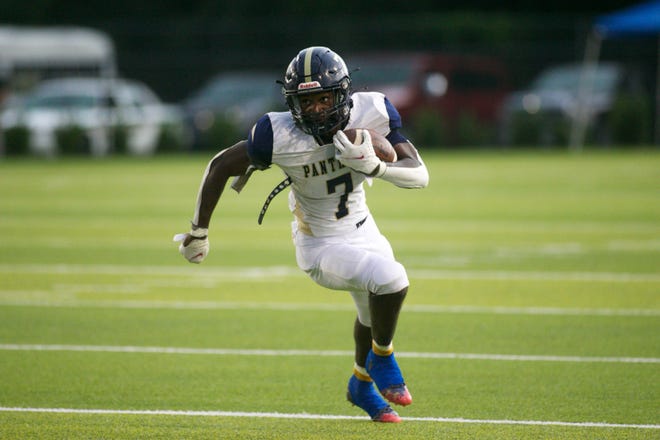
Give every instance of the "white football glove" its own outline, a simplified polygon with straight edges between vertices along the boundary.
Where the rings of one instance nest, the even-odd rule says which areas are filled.
[[[350,142],[343,131],[339,130],[333,137],[333,142],[336,148],[335,157],[338,160],[344,165],[349,167],[354,170],[370,176],[379,177],[386,170],[386,165],[376,156],[368,130],[363,130],[363,140],[361,144],[357,145]]]
[[[197,228],[188,233],[176,234],[172,240],[176,242],[182,242],[179,246],[179,251],[189,262],[197,264],[201,263],[208,254],[210,246],[208,239],[208,228]]]

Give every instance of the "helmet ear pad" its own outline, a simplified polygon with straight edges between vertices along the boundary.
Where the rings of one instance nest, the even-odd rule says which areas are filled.
[[[351,78],[345,63],[341,57],[331,50],[325,47],[310,47],[300,51],[298,55],[292,60],[287,69],[283,83],[283,93],[294,120],[300,129],[309,134],[319,136],[330,134],[346,125],[349,118],[352,106],[351,93]],[[333,91],[334,105],[329,109],[319,114],[307,115],[303,113],[298,96],[321,91]]]

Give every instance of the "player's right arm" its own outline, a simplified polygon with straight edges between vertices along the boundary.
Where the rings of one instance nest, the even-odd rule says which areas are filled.
[[[179,248],[180,253],[191,263],[200,263],[205,258],[209,251],[208,230],[212,214],[224,190],[228,179],[233,176],[244,175],[251,163],[247,153],[247,142],[243,140],[228,148],[223,150],[211,159],[206,168],[198,192],[195,211],[193,218],[191,232],[175,236],[175,241],[181,241]]]
[[[208,164],[201,182],[190,233],[176,235],[173,240],[180,241],[179,252],[191,263],[201,263],[209,252],[208,231],[211,217],[226,185],[228,179],[233,176],[245,176],[249,168],[262,170],[268,168],[271,163],[273,144],[273,131],[269,115],[264,115],[257,122],[250,132],[247,140],[243,140],[232,146],[218,153]]]
[[[244,174],[251,163],[247,154],[247,142],[243,140],[230,147],[221,151],[208,163],[201,182],[197,198],[195,213],[193,220],[194,225],[201,228],[208,228],[212,214],[229,178],[233,176],[239,176]]]

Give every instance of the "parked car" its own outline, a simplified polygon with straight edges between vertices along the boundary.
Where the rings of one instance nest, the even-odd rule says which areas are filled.
[[[502,144],[564,144],[568,141],[571,125],[578,114],[581,92],[584,100],[582,109],[586,112],[587,125],[591,130],[591,138],[598,143],[607,143],[611,136],[609,118],[619,98],[625,95],[640,97],[644,96],[644,86],[640,73],[621,64],[610,62],[602,62],[588,67],[590,73],[584,78],[589,78],[588,87],[580,90],[584,66],[580,63],[571,63],[552,66],[542,71],[526,89],[513,92],[505,100],[501,108],[500,133]]]
[[[97,156],[108,154],[116,145],[118,133],[123,133],[126,152],[143,155],[155,152],[163,130],[171,129],[184,140],[182,113],[177,106],[164,104],[149,87],[140,82],[126,79],[106,79],[91,77],[68,77],[43,81],[21,99],[14,100],[1,112],[0,121],[3,131],[18,127],[25,127],[29,133],[28,145],[31,152],[46,155],[58,154],[58,135],[67,129],[77,129],[81,133],[76,142],[84,144],[76,147],[79,151],[86,151]]]
[[[383,92],[400,112],[408,131],[420,126],[420,118],[427,118],[427,124],[443,127],[444,139],[436,139],[440,142],[461,143],[468,140],[463,138],[466,133],[460,133],[460,124],[469,119],[478,130],[495,132],[498,110],[504,97],[510,92],[508,70],[498,58],[476,55],[433,53],[369,53],[348,58],[347,63],[351,70],[357,69],[352,74],[354,91],[373,90]],[[424,143],[435,141],[430,139]]]
[[[248,131],[260,116],[269,111],[283,111],[287,109],[284,99],[281,93],[281,86],[275,82],[283,75],[272,72],[264,71],[231,71],[218,74],[210,79],[200,88],[191,94],[182,104],[187,122],[192,131],[194,148],[202,149],[209,148],[216,148],[220,145],[232,142],[241,137],[245,137]]]

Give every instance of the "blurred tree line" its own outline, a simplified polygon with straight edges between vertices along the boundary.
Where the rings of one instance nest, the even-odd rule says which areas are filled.
[[[625,7],[636,2],[628,0],[602,0],[598,2],[580,2],[564,0],[556,0],[550,3],[531,0],[523,0],[503,2],[464,0],[447,0],[440,2],[436,0],[416,0],[412,2],[402,2],[398,0],[381,0],[376,4],[371,0],[353,0],[349,3],[342,3],[320,0],[311,4],[294,0],[244,0],[239,2],[232,0],[143,0],[139,2],[128,0],[116,0],[112,2],[93,0],[1,0],[0,11],[4,21],[9,22],[38,24],[59,23],[71,21],[78,23],[91,21],[96,19],[135,18],[147,18],[209,16],[234,16],[247,17],[283,15],[314,16],[323,16],[328,17],[354,14],[383,15],[417,12],[445,12],[457,10],[473,10],[493,12],[579,13],[594,14]]]
[[[157,0],[99,2],[95,0],[82,1],[42,0],[1,0],[0,14],[5,24],[42,25],[79,25],[93,27],[107,32],[115,41],[120,72],[124,76],[146,81],[165,99],[171,101],[181,100],[217,72],[237,68],[283,70],[299,49],[312,45],[327,45],[343,55],[372,50],[436,51],[487,54],[500,57],[511,70],[511,85],[521,86],[548,64],[582,59],[585,37],[594,16],[630,5],[630,1],[613,0],[597,2],[554,1],[551,5],[544,2],[520,1],[503,4],[487,1],[450,1],[418,0],[414,2],[383,0],[376,5],[368,0],[353,0],[349,3],[333,2],[266,1]],[[639,55],[615,44],[604,48],[604,56],[652,60],[654,56],[654,46],[639,46]]]

